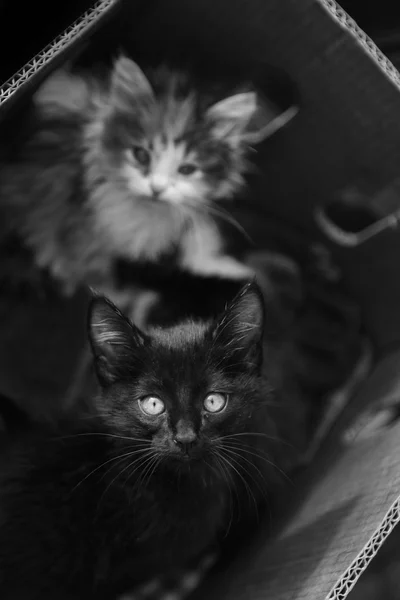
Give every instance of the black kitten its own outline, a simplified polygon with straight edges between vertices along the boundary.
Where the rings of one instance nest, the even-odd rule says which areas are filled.
[[[261,295],[255,283],[244,288],[217,320],[197,325],[191,322],[169,329],[156,329],[145,334],[134,326],[108,301],[99,297],[93,300],[90,312],[89,332],[100,389],[93,402],[93,415],[74,426],[65,424],[57,436],[50,432],[21,437],[6,448],[0,476],[0,597],[4,600],[95,600],[110,599],[134,585],[184,566],[227,535],[235,515],[235,503],[259,501],[260,481],[273,482],[271,461],[280,461],[275,439],[276,428],[272,412],[270,386],[261,378],[263,311]]]

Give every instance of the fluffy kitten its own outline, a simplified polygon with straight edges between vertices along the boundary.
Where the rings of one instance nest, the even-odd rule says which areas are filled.
[[[100,389],[94,400],[91,418],[61,427],[57,435],[52,430],[23,436],[4,448],[0,479],[0,593],[2,600],[69,600],[110,599],[127,588],[182,566],[202,554],[234,528],[239,513],[243,518],[254,500],[257,505],[264,492],[275,491],[277,471],[273,463],[281,464],[293,451],[289,445],[276,441],[280,434],[279,422],[293,420],[293,412],[278,402],[268,382],[262,376],[262,337],[263,307],[260,293],[255,284],[249,284],[231,303],[220,317],[213,322],[196,324],[191,322],[169,329],[157,329],[144,333],[127,321],[110,302],[98,297],[92,302],[89,325],[90,337]]]
[[[25,139],[14,144],[14,154],[6,154],[0,165],[0,192],[1,240],[18,235],[23,244],[32,250],[36,265],[47,270],[70,291],[83,282],[99,287],[108,277],[115,258],[158,261],[161,256],[173,255],[180,265],[194,272],[221,274],[242,278],[251,276],[251,271],[232,258],[223,255],[222,241],[213,216],[220,213],[214,202],[231,196],[243,185],[243,175],[247,168],[246,155],[251,145],[260,141],[271,133],[270,122],[272,117],[260,102],[255,91],[248,88],[216,102],[200,90],[187,75],[161,67],[149,73],[149,79],[131,59],[122,56],[116,60],[108,77],[73,74],[65,70],[57,72],[46,81],[35,95],[36,121],[26,131]]]

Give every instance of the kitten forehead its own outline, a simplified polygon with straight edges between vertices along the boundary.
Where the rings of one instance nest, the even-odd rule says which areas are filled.
[[[157,165],[157,170],[161,172],[162,171],[169,172],[170,168],[176,166],[176,163],[181,161],[187,154],[186,144],[182,142],[176,143],[171,139],[165,137],[161,134],[154,136],[152,143],[152,149]]]
[[[191,93],[187,97],[179,98],[172,96],[167,96],[160,101],[160,129],[169,140],[178,140],[183,137],[189,128],[194,126],[195,120],[195,95]]]
[[[197,323],[192,321],[188,321],[167,329],[153,329],[151,335],[162,345],[170,349],[176,349],[181,350],[183,346],[191,345],[195,345],[200,342],[204,342],[204,336],[209,331],[210,325],[209,323]]]

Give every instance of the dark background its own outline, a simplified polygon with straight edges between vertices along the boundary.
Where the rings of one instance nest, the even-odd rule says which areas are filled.
[[[0,0],[0,82],[4,82],[75,20],[86,10],[96,3],[91,0],[65,0],[61,1],[39,0],[33,1],[27,0],[20,2],[13,0]],[[358,23],[369,35],[378,41],[381,48],[388,53],[400,51],[400,3],[393,0],[343,0],[340,4]],[[137,4],[137,0],[122,0],[122,4],[128,9]]]

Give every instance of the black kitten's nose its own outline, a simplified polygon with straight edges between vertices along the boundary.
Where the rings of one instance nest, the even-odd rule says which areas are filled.
[[[194,430],[189,426],[185,426],[182,424],[178,424],[177,430],[176,434],[174,438],[174,442],[180,449],[184,454],[189,454],[197,442],[197,436]]]
[[[184,454],[189,454],[192,449],[196,444],[196,440],[190,441],[191,442],[186,442],[175,439],[174,440],[175,444],[177,445]]]

